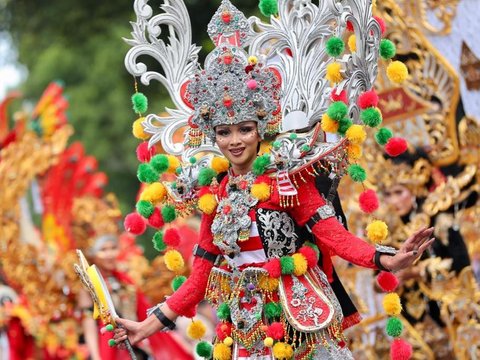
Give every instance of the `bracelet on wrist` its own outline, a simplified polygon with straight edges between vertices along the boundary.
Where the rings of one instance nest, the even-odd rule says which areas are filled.
[[[164,327],[170,330],[174,330],[176,328],[176,324],[165,315],[161,310],[159,306],[160,305],[157,305],[149,311],[148,315],[152,314],[155,315],[160,322],[164,325]]]

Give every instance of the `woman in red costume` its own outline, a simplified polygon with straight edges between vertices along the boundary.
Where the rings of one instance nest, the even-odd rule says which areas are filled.
[[[145,296],[127,275],[117,269],[117,259],[119,255],[118,238],[113,235],[105,235],[97,238],[90,250],[90,255],[93,261],[97,265],[105,279],[116,308],[117,312],[123,316],[141,321],[145,319],[147,311],[150,306]],[[113,336],[104,330],[103,325],[94,320],[92,316],[93,310],[93,304],[90,297],[86,291],[82,290],[79,296],[79,306],[84,314],[82,322],[84,337],[92,360],[113,360],[130,359],[128,352],[108,345],[108,340]],[[184,347],[167,333],[158,333],[137,345],[134,349],[138,360],[147,359],[149,355],[156,359],[171,359],[189,360],[194,359]]]
[[[191,110],[188,114],[189,133],[186,143],[198,149],[187,153],[192,156],[202,152],[202,143],[206,143],[206,150],[216,149],[228,160],[229,166],[221,170],[214,158],[194,158],[177,168],[166,156],[158,155],[139,168],[139,179],[166,193],[162,214],[166,222],[196,199],[199,210],[204,212],[191,276],[172,296],[152,309],[146,319],[140,322],[124,319],[116,320],[123,327],[115,329],[114,341],[123,349],[122,341],[128,340],[135,345],[165,328],[174,329],[177,316],[193,317],[196,304],[205,298],[214,306],[221,321],[211,354],[204,343],[196,347],[199,355],[217,360],[276,359],[353,359],[342,332],[344,319],[341,307],[328,281],[333,277],[330,255],[337,255],[356,265],[387,271],[397,271],[410,266],[432,243],[432,229],[422,228],[404,242],[398,252],[381,246],[375,247],[348,232],[338,221],[332,208],[317,191],[314,178],[318,172],[339,176],[346,167],[346,148],[349,143],[358,143],[364,130],[346,117],[353,116],[340,96],[328,111],[320,106],[322,94],[332,92],[320,87],[324,82],[318,76],[328,60],[322,60],[325,35],[319,22],[332,10],[322,3],[317,7],[305,1],[305,10],[313,14],[302,18],[303,12],[287,1],[279,2],[279,17],[269,25],[258,24],[265,32],[252,39],[247,19],[228,0],[224,0],[209,26],[209,34],[217,47],[206,58],[204,70],[192,71],[181,88],[182,99]],[[328,127],[330,132],[337,131],[348,139],[326,143],[318,121],[323,112],[343,123],[341,131],[339,125]],[[271,151],[257,157],[262,139],[280,132],[280,119],[283,133],[273,141]],[[158,174],[172,167],[177,170],[177,181],[167,185],[158,183]],[[299,69],[290,60],[294,55],[308,58],[314,70]],[[154,134],[151,143],[173,132],[162,128],[155,134],[154,122],[147,121],[146,129]],[[148,217],[156,204],[137,203],[137,210]],[[363,14],[350,14],[346,7],[344,17],[338,16],[337,23],[348,16],[372,16],[367,7],[360,7]],[[178,0],[174,14],[179,24],[183,19],[183,3]],[[298,234],[303,226],[311,233],[312,243]],[[255,56],[274,46],[270,59]],[[159,57],[167,61],[166,47],[161,44]],[[307,112],[298,102],[307,102],[315,98]],[[135,57],[144,49],[139,45],[127,58]],[[174,252],[166,260],[174,269]],[[305,45],[305,49],[285,48],[286,43],[299,47]],[[270,41],[280,34],[291,38]],[[323,256],[322,268],[318,267],[319,253]],[[144,29],[148,24],[137,24],[136,29]],[[243,49],[249,43],[251,56]],[[331,82],[339,82],[338,77],[331,76]],[[178,115],[165,118],[166,124]],[[325,30],[332,25],[326,19]],[[164,11],[174,11],[171,7],[165,6]],[[303,94],[311,88],[315,93]],[[139,69],[131,66],[132,74]],[[362,60],[355,64],[369,64]],[[364,28],[366,35],[373,32]],[[171,42],[174,47],[182,42]],[[304,37],[298,35],[305,29]]]

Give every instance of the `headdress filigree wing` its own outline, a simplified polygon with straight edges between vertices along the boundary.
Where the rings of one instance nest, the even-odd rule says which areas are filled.
[[[333,36],[342,36],[348,20],[352,23],[356,35],[357,51],[343,56],[338,62],[344,64],[343,81],[336,87],[338,91],[346,89],[350,99],[350,114],[354,122],[359,122],[359,112],[356,100],[362,91],[371,89],[377,74],[378,48],[380,29],[378,23],[372,18],[370,1],[356,0],[332,1],[334,0],[319,1],[318,6],[309,0],[279,0],[279,17],[271,17],[271,23],[267,24],[255,17],[251,17],[250,22],[256,33],[249,50],[251,54],[263,53],[269,58],[269,63],[280,71],[282,79],[282,91],[281,106],[283,114],[283,132],[313,125],[318,122],[330,103],[331,85],[325,78],[327,65],[333,60],[326,52],[326,41]]]
[[[133,29],[131,33],[133,39],[124,39],[132,47],[128,52],[125,58],[125,66],[132,75],[140,78],[143,84],[149,85],[152,80],[158,81],[167,89],[176,109],[166,109],[168,116],[160,116],[153,114],[148,115],[145,122],[146,126],[145,131],[153,135],[150,140],[150,146],[160,141],[163,147],[169,154],[180,155],[184,150],[183,144],[173,143],[173,135],[179,129],[186,126],[193,111],[182,98],[183,89],[182,88],[193,75],[198,66],[197,59],[200,48],[192,44],[191,26],[187,10],[183,1],[173,1],[165,0],[161,8],[165,12],[154,16],[152,7],[147,4],[149,0],[135,0],[134,9],[137,16],[136,22],[131,22]],[[161,67],[163,73],[148,69],[145,63],[140,62],[139,57],[146,56],[153,58]],[[162,38],[162,26],[167,26],[169,30],[168,45]]]

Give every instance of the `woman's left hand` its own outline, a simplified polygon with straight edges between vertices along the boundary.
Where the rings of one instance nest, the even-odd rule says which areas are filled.
[[[396,255],[392,256],[383,255],[380,259],[383,266],[391,271],[398,271],[406,268],[412,265],[434,241],[436,239],[431,237],[435,228],[425,228],[425,227],[418,230],[403,243]]]

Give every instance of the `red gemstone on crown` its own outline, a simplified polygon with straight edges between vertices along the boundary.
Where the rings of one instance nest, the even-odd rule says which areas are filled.
[[[224,11],[226,12],[223,12],[221,17],[223,22],[226,24],[229,24],[231,21],[231,16],[230,12]]]

